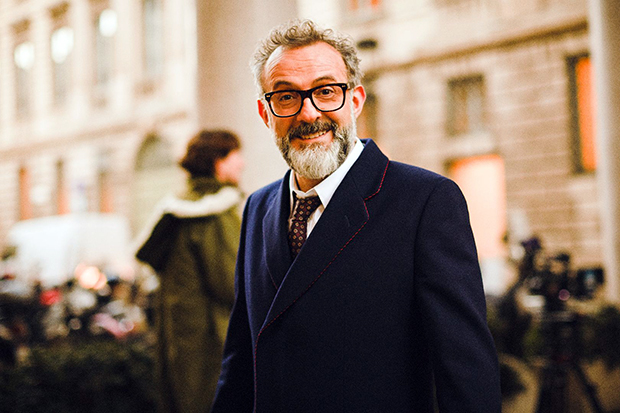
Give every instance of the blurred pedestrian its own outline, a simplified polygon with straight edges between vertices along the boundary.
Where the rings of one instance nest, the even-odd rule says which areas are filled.
[[[221,130],[203,130],[190,140],[180,166],[190,174],[183,194],[165,199],[157,206],[154,218],[143,234],[136,255],[139,260],[150,265],[160,277],[160,287],[155,298],[154,309],[158,351],[157,363],[163,411],[167,413],[209,412],[219,374],[223,345],[230,311],[234,301],[234,270],[240,230],[239,204],[243,197],[237,187],[244,164],[240,151],[240,141],[233,133]]]

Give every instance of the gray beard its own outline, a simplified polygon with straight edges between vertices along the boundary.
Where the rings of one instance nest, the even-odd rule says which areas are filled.
[[[303,124],[293,129],[283,138],[275,137],[276,142],[284,159],[292,170],[304,178],[316,180],[324,179],[338,169],[345,160],[355,142],[356,134],[356,124],[353,116],[350,124],[340,127],[334,122],[317,121],[311,124]],[[330,144],[316,143],[305,146],[301,149],[297,149],[291,146],[290,142],[294,137],[318,133],[332,131],[334,138]]]

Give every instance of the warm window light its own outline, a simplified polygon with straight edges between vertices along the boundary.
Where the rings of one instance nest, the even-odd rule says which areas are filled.
[[[51,54],[52,58],[55,63],[60,64],[64,62],[72,51],[74,43],[74,39],[73,30],[69,27],[63,27],[54,31],[51,37]]]
[[[98,24],[98,28],[101,35],[105,37],[112,37],[116,33],[118,26],[118,20],[117,15],[115,11],[111,9],[106,9],[99,14]]]
[[[15,63],[20,69],[25,70],[29,70],[34,66],[35,53],[34,44],[29,41],[20,44],[15,48],[14,53],[14,59]]]
[[[581,152],[581,162],[582,166],[585,171],[595,171],[597,163],[596,156],[595,133],[595,107],[594,92],[592,80],[592,69],[590,57],[585,57],[578,60],[575,66],[575,72],[577,84],[577,104],[579,123],[579,128]]]

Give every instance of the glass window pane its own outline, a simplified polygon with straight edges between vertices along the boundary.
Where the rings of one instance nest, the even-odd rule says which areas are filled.
[[[112,75],[113,65],[113,39],[118,27],[118,22],[116,12],[111,9],[105,9],[97,15],[96,24],[95,47],[95,80],[97,85],[104,85],[108,83]]]
[[[27,71],[31,70],[34,64],[35,54],[34,44],[30,41],[26,41],[21,43],[15,47],[14,54],[14,61],[17,67],[20,69]]]
[[[160,0],[143,0],[143,48],[145,73],[147,77],[154,77],[161,73],[163,58],[163,44],[162,27],[161,4]]]
[[[30,200],[30,191],[31,187],[30,182],[30,175],[29,170],[22,166],[19,170],[19,184],[18,188],[19,194],[19,219],[23,220],[32,218],[32,206]]]
[[[486,128],[485,121],[485,95],[484,80],[482,76],[475,76],[462,79],[451,80],[448,85],[448,118],[447,122],[449,135],[456,135],[470,133],[484,130]]]
[[[14,50],[15,75],[16,95],[16,108],[17,116],[20,117],[26,116],[30,110],[30,99],[32,71],[35,59],[35,53],[34,44],[28,40],[17,45]]]
[[[105,37],[112,37],[115,35],[118,28],[118,20],[117,15],[115,11],[111,9],[104,9],[100,14],[98,20],[98,30],[101,35]]]
[[[577,107],[578,111],[581,157],[582,166],[585,171],[594,171],[596,167],[594,116],[593,86],[591,76],[591,62],[589,57],[580,58],[575,67],[575,71],[577,99]]]
[[[50,44],[52,61],[54,98],[55,103],[60,103],[65,100],[70,84],[70,57],[74,44],[74,36],[72,28],[65,26],[55,30],[52,34]]]

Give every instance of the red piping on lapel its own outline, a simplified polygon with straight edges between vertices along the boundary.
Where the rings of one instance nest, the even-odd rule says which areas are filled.
[[[390,163],[389,158],[388,161],[384,170],[379,187],[376,192],[365,198],[365,202],[366,201],[370,199],[376,195],[378,193],[379,193],[382,187],[387,171],[388,168]]]
[[[288,306],[283,310],[261,329],[257,336],[254,349],[254,355],[253,359],[254,365],[254,412],[256,412],[257,394],[257,350],[260,337],[264,330],[272,324],[284,313],[300,299],[321,277],[341,253],[359,233],[365,226],[368,221],[367,219],[362,225],[345,244],[320,273],[314,281]],[[379,193],[382,187],[390,162],[388,160],[382,176],[380,184],[376,192],[364,199],[364,204],[367,216],[369,217],[366,202],[367,201]]]

